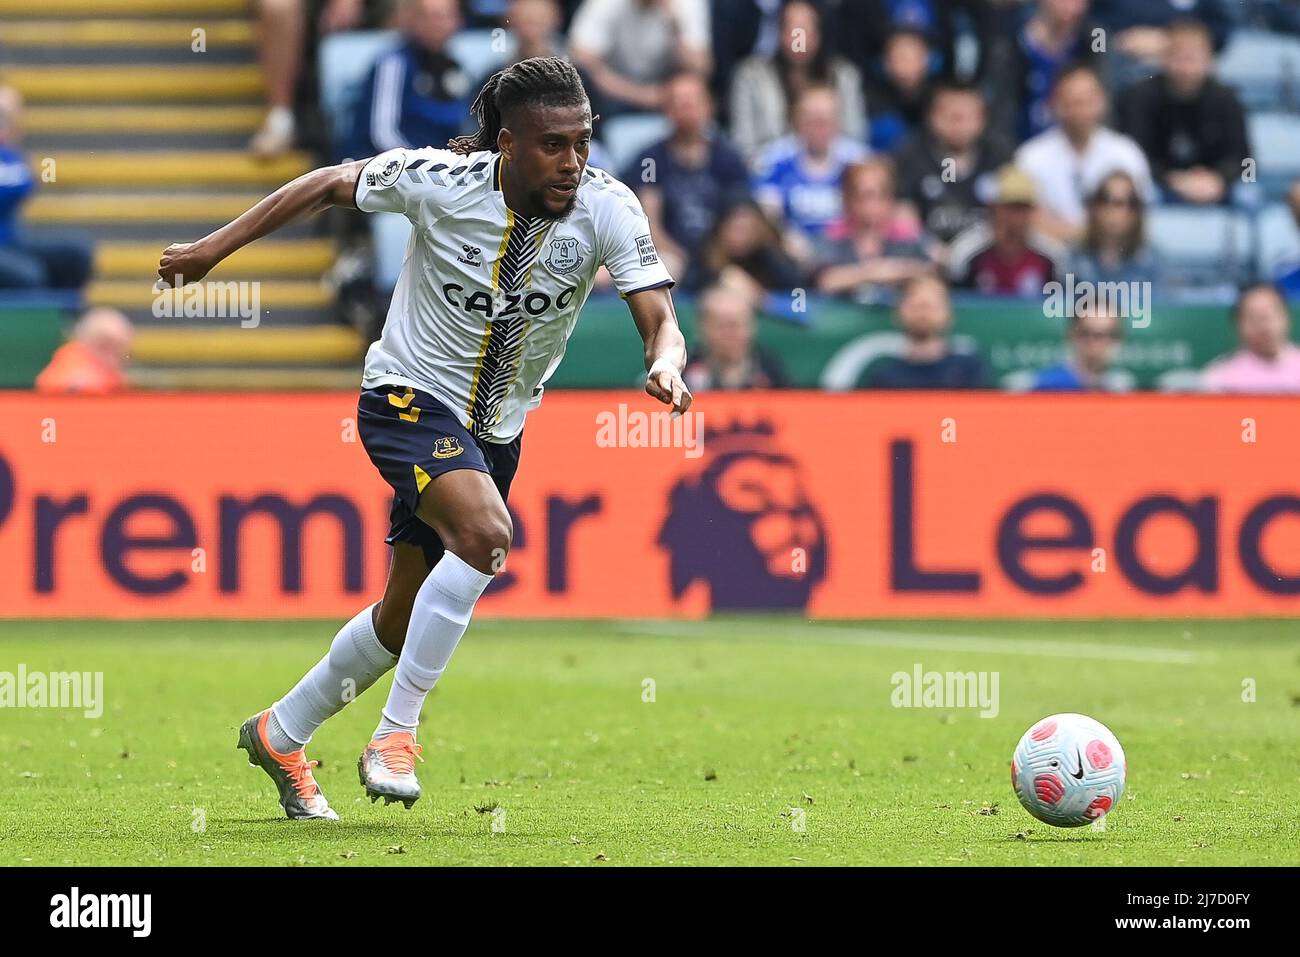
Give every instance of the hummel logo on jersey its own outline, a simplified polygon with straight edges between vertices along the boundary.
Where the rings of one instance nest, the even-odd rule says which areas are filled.
[[[467,244],[462,244],[463,255],[457,256],[457,261],[464,263],[471,266],[482,267],[483,263],[481,259],[481,248]]]
[[[439,437],[435,442],[433,449],[432,454],[435,459],[444,459],[457,456],[463,453],[464,449],[457,437],[453,436]]]

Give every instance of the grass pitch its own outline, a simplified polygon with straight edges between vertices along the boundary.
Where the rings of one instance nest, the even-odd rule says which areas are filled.
[[[67,709],[0,709],[0,865],[403,865],[890,864],[1095,865],[1300,863],[1300,643],[1294,622],[930,622],[820,623],[762,618],[705,622],[475,622],[424,712],[423,798],[411,811],[366,802],[357,783],[355,760],[377,719],[388,677],[322,728],[308,750],[340,823],[284,820],[270,782],[234,749],[239,722],[276,699],[323,653],[337,625],[332,622],[0,622],[0,671],[103,671],[105,704],[98,720]],[[1052,829],[1023,812],[1010,789],[1008,765],[1016,740],[1037,718],[1058,711],[1081,711],[1106,722],[1127,749],[1129,786],[1103,831]],[[999,714],[981,719],[976,709],[894,708],[890,676],[920,663],[926,671],[998,671]]]

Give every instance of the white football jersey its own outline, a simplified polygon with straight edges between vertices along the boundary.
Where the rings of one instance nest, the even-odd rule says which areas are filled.
[[[487,442],[508,443],[522,431],[526,413],[540,403],[544,384],[557,368],[600,265],[605,264],[622,296],[674,283],[656,251],[645,214],[632,191],[605,172],[588,166],[582,176],[572,212],[561,220],[522,217],[507,208],[500,187],[499,154],[486,151],[464,155],[438,148],[393,149],[370,160],[357,183],[356,205],[364,211],[405,213],[414,227],[381,338],[367,352],[362,387],[396,384],[429,392],[461,418],[467,429]]]

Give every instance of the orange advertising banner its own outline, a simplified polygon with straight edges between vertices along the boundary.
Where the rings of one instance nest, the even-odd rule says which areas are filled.
[[[511,502],[516,539],[505,569],[480,603],[481,614],[504,616],[698,617],[717,611],[785,609],[816,617],[1296,615],[1300,607],[1300,402],[1281,398],[958,394],[766,393],[702,395],[686,419],[671,420],[646,396],[630,392],[554,393],[530,416]],[[0,393],[0,617],[345,617],[379,597],[387,567],[388,489],[368,460],[356,431],[356,394],[145,394],[99,399]]]

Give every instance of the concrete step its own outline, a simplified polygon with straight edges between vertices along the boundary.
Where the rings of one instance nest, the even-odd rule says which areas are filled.
[[[150,366],[132,368],[129,379],[139,388],[169,391],[199,390],[232,391],[251,391],[360,390],[361,370],[354,364],[346,367],[262,368],[229,367],[225,368],[162,367]]]
[[[29,103],[74,102],[148,102],[205,101],[211,103],[260,102],[264,90],[262,71],[255,65],[109,66],[18,65],[5,69],[6,81],[17,87]]]
[[[290,277],[321,277],[331,268],[337,253],[335,243],[328,239],[313,239],[290,241],[267,238],[239,250],[221,264],[211,275],[212,279]],[[160,252],[174,240],[157,239],[152,241],[108,242],[97,245],[95,252],[95,275],[103,279],[124,279],[134,277],[152,277],[156,270]]]
[[[6,20],[0,30],[0,42],[6,47],[42,47],[59,48],[82,47],[101,48],[178,47],[197,56],[220,47],[236,46],[253,49],[255,42],[255,25],[248,20],[219,20],[203,17],[180,19],[102,19],[52,20],[48,19]],[[121,5],[117,3],[104,3],[100,12]],[[1,10],[5,0],[0,0]],[[195,47],[207,47],[205,51]]]
[[[54,105],[33,105],[24,112],[24,128],[28,135],[56,133],[78,134],[105,133],[125,135],[206,132],[230,132],[249,136],[258,128],[265,114],[265,107],[260,105],[238,105],[216,106],[198,104],[186,106],[116,106],[108,105],[93,107]]]
[[[364,344],[360,335],[353,328],[336,325],[326,325],[295,328],[212,328],[183,325],[137,329],[132,354],[134,363],[164,366],[188,365],[211,366],[318,366],[356,364],[360,358]]]
[[[156,151],[168,149],[237,151],[246,149],[248,140],[262,122],[265,110],[262,106],[196,106],[113,106],[91,107],[48,105],[32,107],[25,115],[25,145],[30,154],[40,156],[76,150],[97,151],[121,150],[125,145],[135,149]]]
[[[334,291],[319,280],[237,280],[231,276],[212,276],[212,287],[205,284],[208,295],[216,295],[215,284],[222,284],[221,302],[203,307],[204,315],[183,318],[204,319],[209,308],[215,316],[244,315],[235,308],[242,304],[251,310],[256,308],[259,320],[262,311],[281,309],[326,310],[334,300]],[[87,305],[110,306],[125,310],[153,310],[155,302],[162,296],[171,296],[173,314],[187,308],[186,304],[196,292],[191,290],[161,294],[153,289],[153,278],[143,275],[130,279],[102,279],[91,281],[84,294]]]
[[[250,14],[252,5],[249,0],[0,0],[0,18],[102,17],[108,12],[122,17],[157,16],[238,16]]]
[[[53,160],[53,180],[48,185],[52,191],[83,189],[100,186],[119,187],[262,187],[269,191],[310,170],[313,164],[309,154],[294,151],[264,161],[244,151],[131,151],[97,152],[83,151],[56,153],[47,158]]]

